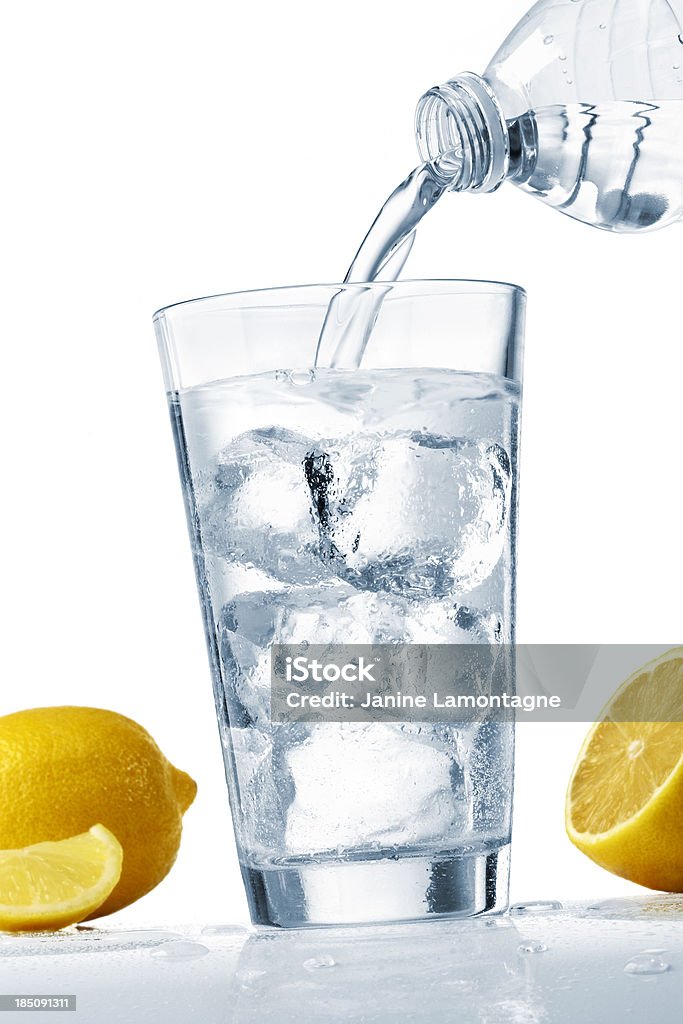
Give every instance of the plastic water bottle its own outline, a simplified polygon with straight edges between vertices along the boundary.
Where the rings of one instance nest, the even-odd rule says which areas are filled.
[[[491,192],[507,180],[556,209],[588,224],[616,232],[651,230],[679,220],[683,215],[683,0],[542,0],[530,10],[505,41],[482,76],[466,73],[428,91],[418,102],[415,133],[422,158],[446,189]]]

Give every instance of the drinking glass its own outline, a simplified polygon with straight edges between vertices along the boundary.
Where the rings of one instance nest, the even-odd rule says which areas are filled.
[[[158,311],[155,320],[193,551],[239,859],[253,922],[288,927],[475,915],[503,910],[507,906],[514,735],[510,721],[402,722],[278,721],[271,717],[271,648],[275,645],[395,644],[502,645],[514,643],[518,430],[525,295],[515,285],[469,281],[406,281],[392,284],[314,285],[220,295],[181,303]],[[334,311],[336,338],[357,328],[360,308],[371,309],[374,323],[359,367],[338,369],[324,343],[314,366],[320,333]]]

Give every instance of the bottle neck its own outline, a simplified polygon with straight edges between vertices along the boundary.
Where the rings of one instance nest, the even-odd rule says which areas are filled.
[[[498,188],[508,175],[510,160],[510,141],[506,122],[494,93],[484,79],[471,73],[464,73],[444,84],[431,89],[420,98],[416,112],[415,128],[417,144],[423,163],[429,163],[437,180],[450,190],[490,192]]]

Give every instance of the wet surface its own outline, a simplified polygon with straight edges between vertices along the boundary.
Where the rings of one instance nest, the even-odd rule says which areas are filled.
[[[77,995],[76,1024],[107,1024],[111,1022],[227,1024],[354,1021],[371,1024],[400,1021],[493,1024],[592,1024],[631,1021],[641,1024],[679,1022],[683,997],[683,898],[656,895],[563,905],[553,899],[515,905],[510,915],[470,920],[296,931],[252,930],[219,923],[158,929],[70,929],[56,935],[0,936],[0,993]],[[55,1012],[31,1012],[30,1024],[56,1024]]]

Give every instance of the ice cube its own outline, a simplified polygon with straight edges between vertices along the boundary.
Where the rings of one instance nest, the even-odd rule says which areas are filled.
[[[253,854],[282,847],[288,808],[294,798],[294,790],[281,766],[281,748],[272,736],[257,728],[235,728],[230,732],[237,778],[237,790],[240,812],[237,817],[237,828],[244,846]],[[308,733],[302,733],[302,740]]]
[[[262,725],[270,722],[270,686],[271,680],[270,645],[274,643],[297,645],[361,644],[396,643],[406,637],[406,604],[399,599],[357,591],[347,585],[242,594],[224,605],[217,623],[218,642],[229,710],[239,722],[240,712],[248,714],[248,721]],[[230,702],[236,698],[237,704],[233,708]]]
[[[444,600],[419,603],[406,621],[405,641],[413,644],[428,645],[426,662],[423,669],[426,691],[438,690],[443,696],[472,693],[477,694],[491,692],[495,686],[495,672],[500,660],[501,624],[498,615]]]
[[[319,588],[303,587],[290,590],[242,594],[230,601],[223,607],[218,625],[219,633],[238,634],[256,647],[265,648],[273,643],[290,644],[357,644],[390,643],[403,639],[406,627],[404,619],[410,609],[407,603],[389,596],[361,593],[344,584]]]
[[[429,598],[472,589],[489,576],[503,552],[510,501],[510,460],[501,445],[416,432],[389,434],[363,434],[318,445],[305,455],[304,466],[320,537],[320,556],[330,564],[331,570],[356,587]]]
[[[478,657],[478,670],[491,671],[495,662],[495,648],[500,638],[500,622],[494,614],[462,606],[446,600],[416,603],[400,596],[359,591],[347,585],[241,594],[225,604],[217,621],[217,634],[229,716],[235,724],[270,725],[271,647],[273,643],[299,645],[304,649],[311,645],[355,644],[372,645],[426,644],[436,645],[427,663],[421,662],[425,685],[444,681],[444,667],[453,662],[453,686],[465,686],[458,679],[458,673],[468,677],[472,670],[472,658],[465,649],[462,657],[450,656],[444,645],[490,644],[490,658]],[[403,692],[412,694],[410,658],[412,652],[419,658],[421,652],[412,648],[396,650],[396,677]]]
[[[197,491],[202,542],[205,551],[211,555],[262,569],[277,579],[292,583],[311,583],[329,575],[329,569],[318,557],[319,537],[310,511],[311,499],[304,471],[304,461],[313,444],[303,436],[283,428],[270,427],[249,431],[237,437],[218,454],[213,469],[199,484]]]
[[[491,612],[458,604],[450,600],[422,602],[411,609],[407,617],[405,636],[406,642],[424,644],[487,644],[492,645],[500,643],[502,638],[502,625],[498,616]]]
[[[226,631],[219,633],[219,650],[225,688],[225,698],[229,722],[234,726],[258,725],[262,728],[267,727],[270,721],[270,701],[271,667],[269,650],[258,647],[243,636]]]
[[[333,724],[321,723],[314,726],[307,741],[288,751],[286,759],[295,796],[287,812],[286,845],[290,855],[341,850],[351,847],[384,848],[395,846],[414,846],[452,836],[461,841],[468,824],[468,802],[463,788],[454,786],[455,748],[451,752],[418,742],[397,725],[374,723]]]

